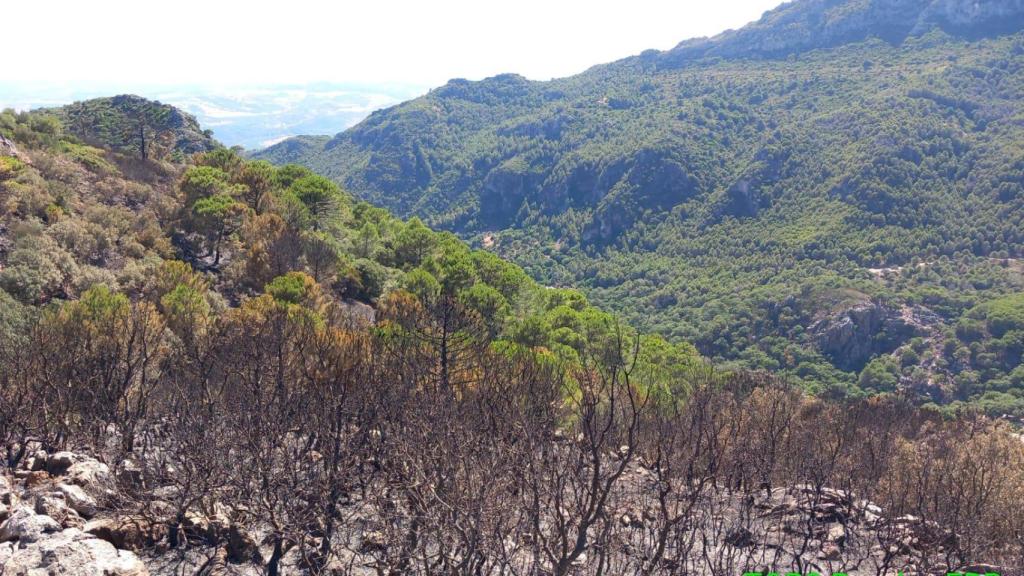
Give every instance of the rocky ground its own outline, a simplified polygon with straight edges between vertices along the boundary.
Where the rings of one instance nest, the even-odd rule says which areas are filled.
[[[80,454],[61,452],[50,455],[39,453],[12,474],[0,475],[0,576],[140,576],[150,574],[261,574],[270,549],[259,541],[260,527],[241,527],[230,521],[228,510],[208,516],[192,513],[183,524],[190,545],[170,548],[167,525],[145,520],[143,516],[115,511],[117,477],[106,464]],[[802,485],[740,493],[713,487],[701,498],[690,517],[692,540],[675,544],[690,551],[666,558],[665,574],[728,574],[802,566],[804,572],[863,574],[943,574],[952,567],[944,558],[956,545],[957,536],[935,524],[910,516],[887,518],[882,508],[841,490]],[[380,551],[388,545],[385,534],[375,526],[373,503],[366,501],[348,504],[348,532],[339,536],[337,559],[329,567],[332,574],[381,574]],[[657,515],[655,501],[632,501],[615,506],[611,524],[621,551],[640,550],[651,536]],[[654,487],[653,474],[640,465],[628,471],[625,485]],[[305,573],[298,546],[284,557],[281,568],[284,574]],[[574,573],[594,574],[598,562],[591,551],[574,562]],[[611,573],[634,573],[634,560],[610,561]],[[957,567],[963,570],[1012,573],[999,567],[982,565]]]

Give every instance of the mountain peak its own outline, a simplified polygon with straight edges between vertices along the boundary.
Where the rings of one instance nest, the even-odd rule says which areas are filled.
[[[874,37],[897,45],[908,37],[920,35],[937,28],[951,35],[973,39],[1014,32],[1024,28],[1024,0],[794,0],[765,13],[759,20],[737,30],[730,30],[713,37],[687,40],[661,55],[673,64],[706,56],[772,58],[861,41]]]

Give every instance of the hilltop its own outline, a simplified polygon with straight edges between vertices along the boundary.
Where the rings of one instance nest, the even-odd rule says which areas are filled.
[[[195,117],[173,106],[131,95],[121,95],[112,97],[87,100],[44,111],[58,116],[68,133],[89,144],[104,147],[122,153],[136,154],[141,157],[163,158],[168,155],[174,155],[178,158],[195,153],[211,151],[218,146],[210,131],[201,128]]]

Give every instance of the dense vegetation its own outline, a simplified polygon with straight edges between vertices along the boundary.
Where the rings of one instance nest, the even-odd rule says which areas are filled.
[[[121,95],[78,102],[49,111],[60,119],[67,131],[86,143],[111,149],[121,153],[161,159],[168,155],[174,155],[176,160],[180,161],[190,154],[212,150],[216,145],[211,132],[201,128],[194,117],[172,106],[130,95]]]
[[[471,250],[451,233],[434,233],[415,218],[404,222],[364,202],[356,202],[331,181],[296,165],[276,168],[264,161],[247,161],[224,147],[192,157],[185,164],[154,160],[88,146],[64,131],[58,118],[44,113],[18,114],[9,111],[0,116],[0,133],[21,146],[18,157],[4,155],[0,180],[3,221],[0,249],[0,315],[3,334],[24,338],[25,326],[36,325],[65,308],[59,302],[89,297],[142,299],[156,307],[152,312],[173,326],[197,314],[211,321],[231,309],[256,305],[270,295],[273,301],[314,306],[318,323],[325,311],[370,321],[376,313],[399,315],[413,333],[443,350],[437,377],[448,381],[447,365],[469,345],[533,351],[555,361],[578,365],[588,347],[602,347],[610,339],[633,338],[635,333],[608,314],[591,307],[578,291],[541,288],[519,268],[488,252]],[[679,370],[700,360],[692,345],[639,336],[647,357]]]
[[[493,574],[542,568],[550,573],[682,574],[707,569],[731,573],[756,564],[838,570],[946,569],[980,561],[1020,566],[1024,447],[1007,425],[976,416],[952,421],[892,398],[841,403],[818,400],[762,375],[715,372],[690,347],[640,335],[590,305],[578,291],[537,286],[520,268],[411,219],[406,222],[347,195],[332,182],[293,164],[277,168],[221,148],[175,163],[84,145],[51,115],[0,113],[0,133],[8,144],[0,179],[3,221],[0,285],[0,434],[4,467],[32,480],[54,468],[42,458],[69,449],[98,456],[114,469],[117,489],[102,500],[104,513],[120,518],[106,535],[119,545],[168,556],[187,566],[190,550],[222,550],[204,562],[260,563],[268,573]],[[978,345],[977,356],[998,354],[994,342],[1011,342],[1022,312],[1021,300],[1011,297],[970,309],[954,337]]]
[[[1005,307],[1023,288],[1024,155],[1020,103],[1024,98],[1024,37],[1017,31],[1019,9],[986,1],[947,18],[939,4],[909,1],[873,3],[806,0],[785,5],[745,30],[600,66],[573,77],[542,83],[507,74],[475,83],[457,79],[419,99],[379,112],[333,139],[307,138],[270,148],[258,157],[302,163],[341,182],[360,197],[448,230],[513,260],[546,285],[580,287],[597,305],[617,312],[637,327],[696,345],[702,353],[721,362],[781,372],[821,393],[843,396],[897,390],[912,393],[922,402],[981,404],[993,414],[1024,414],[1019,323],[992,331],[986,310]]]

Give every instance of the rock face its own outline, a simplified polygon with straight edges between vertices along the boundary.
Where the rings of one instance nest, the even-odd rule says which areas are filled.
[[[145,566],[133,553],[119,550],[109,543],[84,533],[76,529],[68,529],[52,536],[13,551],[9,558],[0,565],[0,573],[6,576],[145,576],[149,574]],[[0,561],[4,553],[0,550]]]
[[[25,162],[28,162],[28,158],[20,152],[13,142],[2,135],[0,135],[0,156],[10,156]]]
[[[821,352],[830,358],[837,367],[846,370],[860,370],[873,355],[890,352],[910,338],[921,333],[921,327],[909,321],[907,316],[901,310],[889,307],[877,302],[869,301],[853,304],[812,324],[811,329],[816,345]]]

